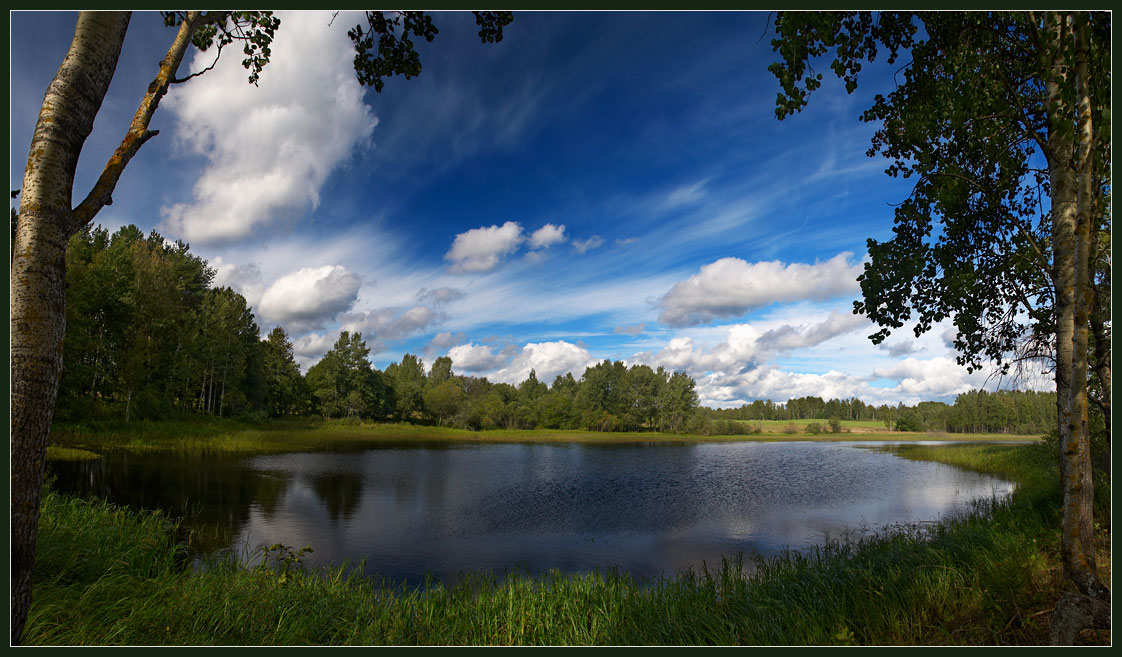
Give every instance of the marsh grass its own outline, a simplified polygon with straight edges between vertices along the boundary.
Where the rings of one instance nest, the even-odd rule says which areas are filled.
[[[1055,532],[1058,489],[1045,453],[1036,446],[957,445],[938,448],[904,447],[908,458],[932,458],[1016,478],[1021,485],[1009,500],[980,500],[971,514],[932,525],[901,527],[855,541],[834,541],[821,548],[747,563],[740,558],[655,580],[639,581],[613,570],[584,573],[470,573],[452,589],[430,579],[416,588],[361,576],[362,568],[335,567],[307,572],[290,558],[299,551],[276,550],[277,557],[249,567],[222,555],[210,557],[205,568],[190,568],[184,543],[175,540],[175,524],[160,514],[128,511],[103,503],[78,500],[50,492],[45,496],[37,559],[34,601],[25,636],[27,643],[79,645],[308,645],[312,644],[405,645],[676,645],[1029,644],[1047,642],[1047,613],[1062,589]]]
[[[275,453],[323,449],[342,444],[374,444],[388,442],[418,441],[473,443],[567,443],[602,444],[733,442],[765,442],[799,440],[832,441],[872,441],[885,442],[939,440],[954,441],[989,440],[1039,440],[1038,436],[1015,436],[992,434],[912,434],[899,432],[792,434],[763,432],[749,435],[706,436],[652,432],[596,432],[573,430],[514,430],[498,429],[477,431],[404,423],[381,423],[301,418],[282,420],[251,421],[200,417],[171,421],[59,423],[52,427],[50,442],[55,449],[81,449],[92,453],[109,449],[193,451],[216,451],[242,453]]]

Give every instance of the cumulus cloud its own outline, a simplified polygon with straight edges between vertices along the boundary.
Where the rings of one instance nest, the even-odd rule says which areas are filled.
[[[701,268],[700,272],[676,284],[658,303],[663,308],[658,321],[677,327],[704,324],[716,319],[740,316],[750,310],[781,301],[824,300],[855,293],[860,290],[855,278],[863,272],[861,263],[850,263],[851,253],[844,252],[829,260],[811,265],[799,263],[785,264],[778,261],[750,263],[738,258],[723,258]]]
[[[573,249],[579,254],[583,254],[590,250],[600,247],[603,243],[603,239],[597,235],[591,237],[583,240],[579,239],[572,240]]]
[[[328,332],[323,334],[311,333],[301,336],[292,339],[293,351],[294,358],[304,371],[316,363],[333,347],[339,336],[338,332],[332,333]]]
[[[328,266],[303,268],[275,280],[261,296],[258,308],[260,314],[271,321],[282,323],[295,332],[315,329],[352,307],[356,300],[362,280],[359,275],[347,271],[343,266]]]
[[[494,382],[517,384],[527,379],[532,369],[539,381],[549,384],[559,375],[570,373],[579,378],[587,367],[594,365],[598,362],[585,347],[561,340],[552,342],[528,343],[520,348],[514,344],[508,344],[496,351],[493,347],[483,344],[468,343],[452,347],[447,354],[451,359],[455,371],[485,377]]]
[[[450,250],[445,254],[444,259],[451,262],[450,270],[454,273],[462,273],[485,272],[494,269],[504,257],[517,250],[524,240],[522,227],[516,222],[508,221],[501,226],[495,225],[473,229],[457,235]]]
[[[952,359],[939,356],[925,361],[910,357],[900,362],[886,367],[873,369],[873,378],[897,381],[899,391],[923,399],[931,399],[952,396],[976,388],[982,387],[988,376],[980,371],[969,375],[964,367],[959,365]]]
[[[860,377],[831,370],[821,374],[784,371],[773,364],[735,373],[716,373],[700,378],[697,389],[701,403],[712,406],[738,406],[756,399],[769,399],[776,402],[784,402],[788,399],[807,396],[816,396],[824,399],[856,397],[871,403],[885,403],[885,399],[892,394],[891,389],[880,389],[872,387]]]
[[[446,319],[447,315],[443,306],[466,296],[463,292],[454,288],[443,287],[431,290],[422,287],[415,296],[416,304],[408,307],[402,306],[384,307],[371,310],[357,311],[341,314],[338,319],[343,330],[362,333],[374,353],[380,353],[385,347],[385,342],[408,338],[425,332]]]
[[[463,344],[465,339],[465,334],[462,332],[453,333],[445,332],[441,332],[436,334],[424,348],[425,354],[433,353],[437,350],[443,350]]]
[[[329,26],[331,12],[279,14],[283,25],[272,44],[271,61],[262,73],[257,87],[249,84],[236,52],[221,59],[213,70],[187,84],[176,86],[163,103],[176,122],[175,144],[187,153],[204,157],[207,163],[194,187],[191,200],[162,208],[165,231],[193,243],[220,243],[261,237],[262,232],[288,228],[320,203],[319,192],[327,176],[351,155],[357,145],[369,142],[377,121],[363,99],[363,90],[352,72],[353,48],[344,30]],[[198,72],[213,63],[214,50],[196,53],[189,70]]]
[[[548,223],[539,229],[531,234],[528,242],[530,247],[536,249],[547,248],[553,244],[565,241],[565,225],[556,226]]]
[[[950,325],[941,332],[940,337],[944,345],[949,349],[954,349],[954,343],[958,336],[958,329],[954,325]]]
[[[892,343],[882,342],[877,346],[885,351],[890,355],[894,357],[899,357],[914,354],[921,350],[917,346],[916,342],[908,340],[903,340]],[[953,346],[953,336],[952,338],[951,346]]]
[[[845,334],[869,324],[868,320],[863,316],[832,311],[824,321],[808,327],[785,325],[767,331],[758,338],[757,343],[761,348],[771,351],[787,351],[816,345],[836,336]]]
[[[414,306],[406,309],[394,308],[383,308],[371,311],[348,313],[339,316],[342,329],[353,333],[357,332],[372,341],[397,340],[421,333],[442,318],[437,311],[426,306]]]
[[[527,343],[506,367],[494,373],[490,378],[497,382],[517,384],[527,379],[531,370],[535,370],[535,376],[539,381],[549,384],[559,375],[571,372],[578,379],[586,369],[597,363],[586,348],[564,341],[541,343]]]
[[[225,261],[220,257],[215,257],[210,264],[216,270],[213,282],[214,287],[229,287],[243,296],[251,307],[257,306],[265,289],[261,270],[256,263],[237,265]]]
[[[796,324],[784,323],[764,330],[753,324],[740,324],[728,326],[723,340],[711,348],[697,345],[690,336],[679,336],[672,339],[659,351],[636,354],[630,360],[664,367],[670,370],[684,371],[697,378],[715,373],[736,374],[755,369],[775,357],[795,350],[813,347],[862,327],[867,322],[863,317],[831,311],[825,319],[817,322],[810,321]]]
[[[470,341],[469,343],[452,347],[447,354],[452,360],[453,367],[458,371],[471,373],[486,372],[499,369],[508,363],[512,355],[512,351],[517,350],[507,348],[496,352],[486,345],[478,345]]]

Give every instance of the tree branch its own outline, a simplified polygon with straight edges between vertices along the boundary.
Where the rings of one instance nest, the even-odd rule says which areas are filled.
[[[195,73],[190,74],[183,78],[175,78],[170,80],[168,84],[179,84],[187,82],[191,79],[202,75],[212,70],[219,60],[224,45],[220,43],[218,45],[215,59],[211,65]]]
[[[99,178],[85,199],[72,212],[71,234],[88,224],[104,206],[112,204],[112,194],[126,166],[142,145],[159,132],[147,130],[151,119],[168,88],[191,42],[194,33],[199,24],[199,12],[188,12],[166,56],[160,63],[159,72],[148,88],[125,136],[113,155],[109,159]]]

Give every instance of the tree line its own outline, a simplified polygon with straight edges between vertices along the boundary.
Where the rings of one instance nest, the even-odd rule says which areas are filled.
[[[303,375],[295,360],[292,343],[282,326],[274,327],[263,340],[246,298],[227,287],[212,287],[215,271],[182,241],[170,242],[154,230],[147,235],[131,224],[111,234],[103,227],[86,227],[71,238],[67,253],[67,327],[57,412],[58,419],[163,419],[195,414],[265,418],[318,415],[324,417],[420,422],[471,429],[582,429],[602,431],[686,431],[699,406],[694,380],[686,374],[608,360],[591,367],[578,379],[568,372],[548,385],[538,380],[534,371],[518,386],[455,374],[449,357],[437,358],[429,372],[420,358],[411,353],[380,371],[369,364],[370,351],[360,333],[342,332],[333,347]]]
[[[971,390],[958,395],[952,404],[934,401],[922,401],[913,406],[884,404],[878,405],[866,404],[858,398],[825,400],[814,396],[792,398],[785,403],[757,400],[736,408],[720,409],[704,409],[703,413],[713,419],[742,421],[765,420],[799,420],[804,419],[881,421],[886,428],[901,431],[926,431],[956,433],[1044,434],[1054,429],[1057,419],[1055,391],[998,390],[994,392]]]
[[[750,433],[752,420],[881,420],[890,430],[1042,434],[1056,423],[1055,393],[975,390],[958,396],[954,403],[922,402],[914,406],[868,404],[858,399],[793,398],[784,403],[760,400],[730,409],[700,408],[694,379],[683,373],[607,360],[586,369],[579,379],[567,372],[546,385],[533,370],[518,386],[454,373],[450,357],[438,357],[428,371],[419,356],[407,354],[381,371],[370,366],[370,351],[360,333],[343,332],[323,358],[302,375],[286,331],[277,325],[263,338],[246,298],[227,287],[213,287],[215,271],[183,242],[170,242],[154,230],[147,235],[131,224],[111,235],[104,227],[87,227],[71,238],[67,254],[67,330],[57,416],[65,421],[93,418],[158,419],[197,414],[262,418],[307,416],[429,423],[466,429],[533,429],[685,432],[707,434]]]

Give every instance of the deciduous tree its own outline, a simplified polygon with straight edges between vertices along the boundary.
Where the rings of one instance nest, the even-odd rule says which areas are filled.
[[[189,81],[197,73],[180,78],[177,71],[189,47],[220,49],[240,41],[250,82],[255,83],[269,59],[271,42],[280,22],[271,12],[187,11],[165,13],[165,23],[177,31],[121,142],[91,190],[77,206],[71,205],[76,164],[112,79],[131,17],[131,12],[80,12],[70,48],[45,95],[30,147],[13,232],[10,274],[11,412],[11,638],[13,645],[20,641],[31,598],[31,579],[47,438],[54,411],[62,365],[66,315],[65,252],[69,237],[88,224],[109,203],[121,174],[143,145],[158,133],[149,129],[150,121],[171,84]],[[367,19],[379,39],[352,33],[356,51],[355,68],[361,82],[380,89],[382,77],[396,74],[417,75],[421,65],[406,31],[417,24],[428,41],[437,33],[422,12],[367,13]],[[475,12],[483,43],[501,41],[503,27],[511,21],[510,12]]]
[[[800,110],[824,77],[811,66],[821,56],[833,55],[830,67],[852,93],[863,64],[887,50],[890,65],[903,52],[908,57],[892,93],[878,96],[862,118],[878,125],[869,154],[889,157],[888,175],[916,180],[912,193],[895,209],[895,237],[884,243],[869,240],[870,260],[860,278],[863,298],[854,308],[883,327],[871,338],[877,343],[915,317],[917,336],[946,318],[955,322],[960,363],[975,369],[994,362],[1002,372],[1020,356],[1044,357],[1054,364],[1063,492],[1062,526],[1064,571],[1084,598],[1065,598],[1053,623],[1055,641],[1071,641],[1072,617],[1108,619],[1110,594],[1098,575],[1093,544],[1092,483],[1088,429],[1088,371],[1093,375],[1100,399],[1110,399],[1109,330],[1102,313],[1109,281],[1110,77],[1111,15],[1107,12],[779,13],[773,47],[783,58],[770,66],[782,85],[775,112],[780,119]]]

